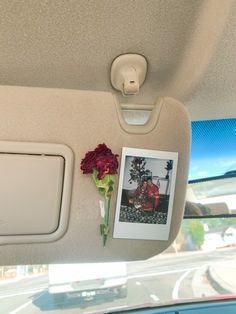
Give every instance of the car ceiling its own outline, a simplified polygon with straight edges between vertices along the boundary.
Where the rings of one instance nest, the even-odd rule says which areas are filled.
[[[121,99],[122,102],[127,102],[152,104],[158,96],[172,96],[184,102],[189,110],[192,119],[201,119],[231,117],[235,117],[236,111],[234,103],[236,98],[236,89],[234,85],[236,78],[235,62],[236,58],[236,1],[194,0],[141,0],[137,1],[125,0],[74,1],[50,0],[33,0],[13,1],[1,0],[0,5],[0,85],[44,87],[114,92],[110,82],[110,66],[116,56],[126,53],[136,53],[144,55],[148,62],[148,74],[139,96]]]

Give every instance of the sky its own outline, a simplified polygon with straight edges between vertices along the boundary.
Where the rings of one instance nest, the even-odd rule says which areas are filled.
[[[225,119],[221,120],[192,121],[192,144],[190,162],[189,180],[198,179],[200,178],[216,176],[225,174],[227,171],[236,170],[236,119]]]

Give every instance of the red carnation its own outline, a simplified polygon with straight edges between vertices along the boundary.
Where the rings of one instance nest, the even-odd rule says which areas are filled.
[[[98,172],[97,178],[99,179],[103,179],[107,174],[116,174],[117,172],[118,166],[117,155],[111,154],[110,155],[102,156],[98,156],[96,159],[96,167],[95,167]]]
[[[84,158],[81,162],[81,166],[80,167],[84,174],[92,173],[94,168],[95,168],[95,163],[96,155],[95,151],[90,151],[88,152],[87,152]]]
[[[109,231],[109,213],[111,196],[112,194],[115,181],[115,176],[113,175],[117,173],[118,165],[118,158],[117,160],[118,155],[113,154],[111,150],[104,143],[97,146],[94,151],[90,151],[86,153],[85,157],[82,159],[80,167],[84,174],[92,173],[92,178],[96,185],[100,193],[104,196],[105,200],[103,222],[100,226],[100,231],[103,237],[103,245],[105,246],[106,241]]]
[[[115,174],[117,173],[118,165],[118,161],[117,159],[118,155],[114,155],[110,149],[104,144],[99,144],[94,151],[91,151],[87,152],[84,158],[81,162],[81,167],[80,167],[84,174],[92,173],[95,168],[98,172],[98,176],[97,174],[98,179],[102,179],[105,175],[110,174]]]
[[[96,148],[94,152],[95,152],[97,156],[104,155],[102,156],[107,155],[111,155],[111,154],[113,155],[112,151],[103,143],[104,144],[99,144]]]

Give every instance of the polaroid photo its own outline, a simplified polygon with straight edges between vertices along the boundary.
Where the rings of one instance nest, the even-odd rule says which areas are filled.
[[[169,152],[153,150],[148,150],[123,147],[122,153],[116,211],[113,238],[139,239],[156,240],[168,240],[171,221],[176,179],[178,156],[178,152]]]

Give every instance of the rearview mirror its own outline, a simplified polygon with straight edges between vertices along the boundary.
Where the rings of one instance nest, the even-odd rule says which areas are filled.
[[[187,191],[184,218],[210,217],[223,216],[236,216],[236,171],[231,171],[222,176],[213,177],[189,181]]]

